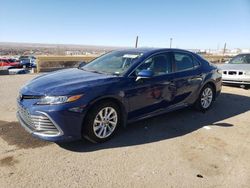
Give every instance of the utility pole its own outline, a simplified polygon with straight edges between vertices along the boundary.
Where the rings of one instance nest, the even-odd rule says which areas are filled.
[[[226,42],[224,45],[223,52],[223,57],[226,52],[226,44],[227,46]]]
[[[172,42],[173,38],[170,38],[170,48],[172,48]]]
[[[139,47],[138,46],[138,35],[136,38],[135,48]]]
[[[225,42],[222,54],[222,58],[220,59],[220,63],[223,63],[221,62],[225,59],[223,59],[226,51],[226,44]]]

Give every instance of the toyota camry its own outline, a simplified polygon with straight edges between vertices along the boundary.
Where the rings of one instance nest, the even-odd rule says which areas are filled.
[[[220,95],[222,79],[217,67],[207,61],[198,55],[189,51],[177,49],[130,49],[110,52],[96,59],[91,62],[77,68],[66,69],[38,76],[24,85],[21,89],[17,101],[18,107],[17,116],[20,123],[24,128],[34,136],[46,140],[56,142],[74,140],[84,138],[96,143],[105,141],[109,139],[116,133],[118,128],[132,122],[147,118],[189,106],[193,106],[200,111],[205,111],[209,109],[218,95]]]

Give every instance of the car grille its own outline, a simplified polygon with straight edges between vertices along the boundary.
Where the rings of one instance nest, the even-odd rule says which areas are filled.
[[[223,71],[223,74],[226,75],[242,75],[245,73],[242,71]]]
[[[29,95],[22,95],[22,99],[39,99],[43,97],[43,96]]]
[[[24,108],[19,105],[18,106],[18,115],[28,128],[32,130],[31,131],[41,134],[51,136],[60,134],[60,132],[49,118],[43,114],[42,114],[38,116],[34,115],[30,115],[30,113]]]

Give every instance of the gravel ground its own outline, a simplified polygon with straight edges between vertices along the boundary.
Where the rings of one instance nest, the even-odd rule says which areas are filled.
[[[132,124],[118,133],[118,135],[108,142],[97,145],[83,141],[79,141],[60,145],[35,139],[23,130],[16,121],[15,113],[16,109],[16,98],[19,88],[27,81],[37,75],[0,76],[0,83],[0,187],[109,187],[249,187],[250,181],[250,90],[230,87],[224,87],[221,95],[210,110],[204,114],[190,109],[181,110]]]

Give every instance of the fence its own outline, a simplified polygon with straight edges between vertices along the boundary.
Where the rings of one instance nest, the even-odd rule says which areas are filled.
[[[37,72],[46,72],[61,69],[69,68],[78,66],[79,62],[84,61],[84,62],[88,62],[99,56],[90,55],[92,56],[37,56],[36,62],[37,66]]]
[[[77,67],[81,61],[88,62],[92,60],[97,57],[99,56],[97,55],[91,55],[87,56],[37,56],[37,72],[46,72],[61,69],[69,68],[73,67]],[[204,58],[213,63],[221,63],[226,61],[230,59],[231,58],[230,56],[214,55],[203,55]]]
[[[227,61],[232,58],[232,56],[220,55],[209,55],[205,54],[207,55],[202,55],[205,59],[213,63],[225,63],[223,62]]]

